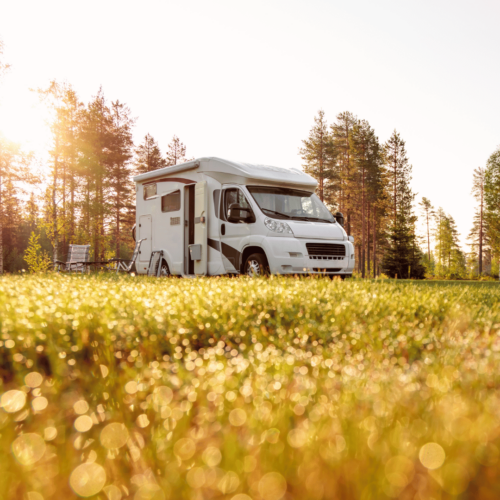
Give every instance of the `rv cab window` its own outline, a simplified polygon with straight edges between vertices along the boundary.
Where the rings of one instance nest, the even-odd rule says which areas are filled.
[[[251,208],[251,207],[244,195],[242,191],[236,188],[229,188],[224,191],[224,212],[225,220],[227,220],[228,210],[232,204],[239,204],[243,208]]]
[[[179,190],[172,193],[162,196],[161,201],[162,212],[174,212],[180,210],[181,204],[181,199],[180,190]]]
[[[157,185],[155,182],[154,184],[150,184],[144,185],[143,190],[144,200],[146,200],[156,196],[157,192]]]

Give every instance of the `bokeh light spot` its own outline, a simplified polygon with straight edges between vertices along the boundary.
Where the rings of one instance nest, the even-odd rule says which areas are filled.
[[[6,392],[1,396],[0,401],[1,406],[6,412],[11,413],[17,412],[23,408],[26,402],[26,395],[24,392],[17,390],[11,390]]]
[[[56,438],[57,436],[57,429],[54,427],[50,426],[44,429],[44,437],[45,441],[50,441]]]
[[[155,404],[161,407],[166,406],[172,401],[173,397],[173,391],[169,387],[165,386],[159,386],[155,392],[153,398]]]
[[[202,458],[206,465],[210,467],[216,467],[221,461],[222,455],[219,449],[213,446],[209,446],[203,451]]]
[[[423,466],[431,470],[437,469],[443,465],[445,458],[445,453],[443,448],[439,444],[431,442],[432,443],[428,443],[421,447],[419,454],[419,458]]]
[[[117,486],[113,485],[108,485],[103,488],[103,492],[106,494],[107,500],[121,500],[122,498],[122,493],[120,489]]]
[[[231,411],[229,415],[229,422],[234,426],[242,426],[246,421],[247,417],[246,413],[243,409],[239,408],[236,408]]]
[[[182,438],[177,441],[174,446],[174,451],[175,455],[179,457],[182,460],[188,460],[195,454],[196,448],[194,441],[188,438]]]
[[[43,377],[40,373],[36,372],[31,372],[25,376],[25,383],[28,387],[33,388],[39,387],[42,383],[43,381]]]
[[[137,391],[137,382],[133,381],[131,381],[126,384],[125,385],[125,391],[129,394],[135,394]]]
[[[194,467],[190,469],[186,475],[186,480],[188,484],[191,488],[196,489],[203,487],[205,483],[205,475],[202,467]]]
[[[287,483],[283,476],[276,472],[271,472],[264,475],[260,480],[258,486],[258,490],[260,494],[264,500],[278,500],[282,498],[285,494],[287,489]]]
[[[115,422],[109,424],[101,431],[100,438],[101,443],[105,448],[110,449],[116,449],[120,448],[126,444],[129,438],[129,434],[126,426],[122,423]]]
[[[46,449],[46,445],[44,439],[36,433],[28,433],[20,436],[12,443],[12,453],[20,464],[27,466],[34,464],[41,459]]]
[[[89,431],[92,427],[93,426],[93,422],[91,417],[87,415],[82,415],[76,419],[74,425],[75,429],[79,432],[85,432]]]
[[[106,472],[102,466],[94,462],[95,463],[84,463],[75,468],[71,474],[70,479],[70,485],[76,494],[82,497],[89,497],[95,495],[101,491],[105,484],[106,480]]]
[[[88,412],[89,408],[89,404],[84,400],[78,400],[73,406],[73,408],[76,414],[81,415],[82,415]]]
[[[31,404],[34,411],[42,411],[47,408],[48,404],[48,399],[42,396],[34,398]]]

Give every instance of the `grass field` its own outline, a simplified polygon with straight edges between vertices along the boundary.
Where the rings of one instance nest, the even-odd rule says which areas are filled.
[[[0,279],[0,395],[0,498],[36,500],[85,498],[150,500],[173,499],[283,500],[362,499],[498,499],[500,495],[500,287],[495,283],[446,285],[437,283],[337,281],[325,279],[170,279],[58,276],[42,277],[4,277]]]

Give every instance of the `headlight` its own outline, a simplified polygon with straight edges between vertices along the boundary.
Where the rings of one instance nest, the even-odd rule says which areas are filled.
[[[293,232],[290,226],[285,222],[278,221],[270,218],[266,218],[264,221],[265,226],[270,230],[277,233],[293,234]]]

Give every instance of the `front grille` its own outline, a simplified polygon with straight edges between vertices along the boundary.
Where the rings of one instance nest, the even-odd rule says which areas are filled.
[[[325,257],[342,256],[342,257],[346,255],[345,250],[345,245],[341,244],[335,244],[313,243],[306,243],[306,247],[308,252],[309,258],[318,258],[317,256]]]

